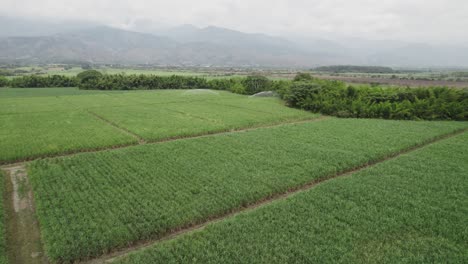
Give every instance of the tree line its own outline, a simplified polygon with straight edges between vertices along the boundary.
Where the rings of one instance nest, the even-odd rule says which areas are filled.
[[[388,67],[376,66],[364,66],[342,65],[337,65],[335,66],[324,66],[315,68],[314,70],[322,72],[343,73],[395,73],[395,72],[392,68]]]
[[[453,89],[444,87],[412,88],[371,86],[367,85],[353,86],[340,81],[326,80],[314,78],[309,74],[299,74],[292,80],[271,80],[263,76],[254,76],[209,80],[201,77],[183,76],[130,75],[123,74],[107,75],[94,70],[89,70],[79,74],[75,77],[55,75],[51,76],[24,76],[11,79],[0,78],[0,86],[19,87],[78,87],[82,89],[115,90],[183,89],[208,89],[229,91],[234,93],[250,95],[264,91],[276,91],[289,106],[302,109],[340,117],[397,119],[454,120],[468,120],[468,89]]]
[[[392,88],[347,85],[343,82],[315,79],[309,80],[297,79],[289,87],[281,93],[282,98],[292,107],[340,117],[355,118],[372,118],[414,120],[422,119],[427,120],[468,120],[468,90],[446,88],[446,87],[412,88],[390,87]]]

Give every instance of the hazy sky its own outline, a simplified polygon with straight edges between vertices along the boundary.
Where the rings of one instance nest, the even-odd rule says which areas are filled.
[[[125,28],[134,28],[142,25],[160,27],[172,26],[180,24],[193,24],[199,26],[213,25],[235,29],[247,32],[259,32],[277,35],[306,35],[312,37],[350,36],[362,38],[381,39],[400,39],[409,41],[451,43],[468,43],[468,0],[196,0],[65,0],[0,0],[0,13],[18,16],[89,20]]]

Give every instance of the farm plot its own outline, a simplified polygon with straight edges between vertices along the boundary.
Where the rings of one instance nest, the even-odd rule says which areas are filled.
[[[330,119],[317,122],[283,126],[246,132],[132,147],[118,150],[95,153],[87,153],[69,157],[40,160],[31,163],[29,168],[43,240],[48,257],[55,261],[70,261],[102,254],[109,250],[127,246],[137,241],[155,238],[182,227],[202,222],[211,217],[222,214],[273,195],[318,179],[328,178],[341,171],[353,168],[398,152],[439,136],[467,127],[467,123],[453,122],[418,122],[340,119]]]
[[[0,163],[3,163],[49,155],[73,152],[80,150],[98,149],[106,147],[132,144],[137,142],[137,139],[120,131],[85,112],[76,110],[72,112],[46,112],[0,115]]]
[[[77,88],[0,88],[0,98],[10,98],[33,97],[41,97],[71,95],[79,95],[100,94],[104,93],[107,91],[95,90],[81,90]]]
[[[372,167],[349,176],[328,181],[304,192],[208,226],[201,230],[132,254],[114,262],[119,264],[144,263],[414,263],[468,263],[468,256],[466,219],[468,219],[468,132]]]
[[[275,104],[281,111],[271,113],[264,111],[252,110],[240,107],[234,107],[212,103],[211,101],[206,101],[202,102],[189,102],[164,104],[144,105],[136,105],[121,107],[119,109],[111,108],[92,109],[93,112],[118,125],[127,129],[145,139],[151,141],[177,137],[182,137],[205,134],[255,126],[278,123],[285,121],[292,121],[310,119],[318,117],[318,115],[294,109],[291,109],[281,105]],[[270,106],[259,99],[259,102],[266,108]]]
[[[18,89],[0,89],[0,110],[0,163],[4,163],[50,155],[131,144],[138,141],[114,127],[110,123],[117,124],[124,130],[126,129],[149,140],[155,140],[204,134],[233,129],[281,122],[287,120],[300,120],[319,116],[310,113],[288,108],[276,101],[253,100],[257,107],[268,111],[245,109],[241,107],[222,106],[223,103],[233,101],[236,105],[252,99],[247,97],[226,92],[206,90],[125,91],[88,92],[70,88],[59,88],[33,89],[22,88]],[[89,114],[95,114],[109,122],[102,120]]]
[[[14,114],[34,113],[43,112],[54,112],[73,111],[77,109],[76,107],[56,97],[20,97],[18,98],[0,98],[0,116]]]

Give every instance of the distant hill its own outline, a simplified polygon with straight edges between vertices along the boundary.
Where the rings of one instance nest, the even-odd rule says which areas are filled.
[[[456,47],[409,44],[403,41],[377,41],[354,39],[344,39],[340,41],[331,41],[326,39],[306,36],[292,39],[270,36],[263,34],[253,34],[212,26],[201,28],[190,25],[185,25],[155,32],[145,33],[120,29],[83,22],[63,22],[37,21],[25,19],[16,19],[0,16],[0,52],[0,63],[73,63],[80,62],[118,64],[148,64],[166,66],[224,66],[309,67],[332,65],[361,65],[425,67],[432,66],[437,67],[468,66],[468,47]]]
[[[70,62],[83,61],[95,63],[125,63],[171,65],[206,65],[229,66],[303,66],[316,65],[326,59],[293,47],[289,42],[262,35],[253,35],[230,31],[225,31],[218,28],[209,28],[201,30],[202,34],[189,41],[182,41],[178,38],[171,38],[101,26],[88,29],[44,36],[18,37],[8,37],[0,38],[0,62]]]

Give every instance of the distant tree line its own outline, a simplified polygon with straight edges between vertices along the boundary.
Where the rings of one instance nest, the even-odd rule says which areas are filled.
[[[0,77],[0,87],[7,87],[5,86],[16,88],[33,88],[54,87],[77,87],[79,84],[79,80],[75,77],[71,77],[59,75],[44,76],[32,75],[24,75],[26,76],[17,77],[9,79],[3,78]]]
[[[388,67],[376,66],[364,66],[342,65],[338,65],[336,66],[324,66],[315,68],[314,70],[323,72],[342,73],[395,73],[395,72],[392,68]]]
[[[263,91],[275,91],[292,107],[340,117],[398,119],[453,120],[468,120],[468,89],[452,89],[443,87],[421,88],[386,88],[366,85],[352,86],[340,81],[317,79],[306,73],[298,74],[292,81],[284,80],[271,80],[263,76],[250,76],[242,78],[216,79],[209,80],[201,77],[144,75],[127,75],[123,74],[107,75],[94,70],[87,70],[73,77],[55,75],[51,76],[24,76],[11,79],[0,77],[0,86],[19,87],[78,87],[82,89],[115,90],[183,89],[209,89],[230,91],[234,93],[251,95]]]

